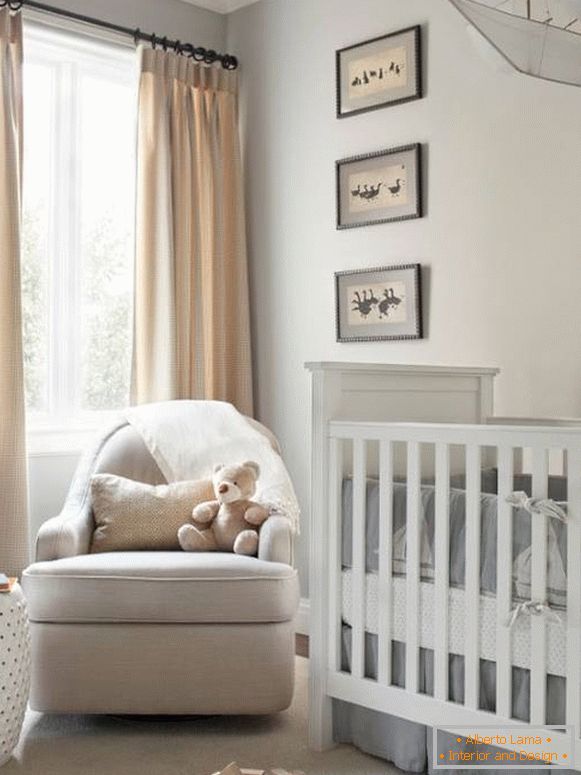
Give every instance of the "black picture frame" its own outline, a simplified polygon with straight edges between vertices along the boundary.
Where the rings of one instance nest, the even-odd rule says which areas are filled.
[[[359,115],[370,111],[402,104],[423,98],[422,57],[422,39],[421,24],[406,28],[373,38],[336,50],[335,56],[336,66],[336,116],[341,119]],[[346,110],[343,94],[342,64],[344,59],[358,50],[367,48],[376,47],[381,41],[392,42],[398,37],[409,35],[412,39],[409,60],[413,66],[413,83],[410,93],[404,96],[398,96],[362,106]]]
[[[336,272],[334,276],[335,286],[335,312],[336,340],[341,343],[356,342],[367,342],[423,339],[423,321],[421,275],[421,264],[417,263],[404,264]],[[351,277],[354,281],[361,278],[358,283],[364,291],[366,286],[381,284],[389,285],[395,282],[405,286],[406,293],[411,293],[411,299],[408,304],[409,319],[404,322],[389,322],[389,309],[391,305],[396,309],[393,292],[391,297],[384,291],[385,299],[376,298],[367,315],[371,314],[374,306],[378,312],[381,302],[387,306],[387,313],[384,312],[384,321],[368,324],[369,334],[353,332],[356,327],[346,323],[346,311],[342,305],[342,294],[345,295],[345,280]],[[378,333],[378,329],[386,327],[386,334]],[[370,305],[370,300],[366,296],[365,303]],[[374,295],[373,289],[369,294]],[[346,303],[351,303],[348,298]]]
[[[336,161],[335,165],[336,185],[336,228],[340,230],[413,219],[423,217],[423,195],[422,146],[420,142],[350,157]],[[407,155],[413,162],[414,168],[409,179],[412,184],[412,201],[408,208],[394,209],[393,214],[388,214],[388,208],[376,212],[374,217],[365,217],[362,213],[352,220],[348,220],[345,216],[343,206],[345,197],[350,189],[348,181],[342,174],[344,167],[360,165],[371,166],[367,162],[378,159],[400,156],[402,159]]]

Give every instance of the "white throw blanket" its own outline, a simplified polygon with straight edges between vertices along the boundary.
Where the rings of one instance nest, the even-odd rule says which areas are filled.
[[[292,483],[281,457],[272,447],[271,441],[230,404],[217,401],[195,401],[183,400],[149,404],[130,408],[126,413],[127,420],[139,434],[168,482],[211,477],[215,464],[238,464],[248,460],[255,460],[261,466],[255,499],[269,509],[271,514],[288,517],[295,533],[299,533],[299,519],[300,511]]]

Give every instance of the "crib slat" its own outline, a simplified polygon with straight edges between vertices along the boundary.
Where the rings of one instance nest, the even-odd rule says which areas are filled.
[[[531,724],[545,725],[546,716],[546,665],[547,645],[546,622],[544,616],[531,616],[531,676],[530,680],[531,692],[530,704],[531,708],[530,716]],[[547,517],[539,514],[531,516],[532,537],[531,576],[531,600],[545,602],[547,595]],[[547,498],[548,457],[546,449],[534,448],[533,459],[532,496],[540,498]]]
[[[408,442],[407,451],[407,510],[406,533],[406,603],[407,611],[406,634],[405,687],[408,692],[417,693],[419,677],[419,637],[420,615],[420,555],[421,523],[421,501],[420,478],[421,474],[420,453],[420,446],[418,442]]]
[[[466,446],[466,554],[465,577],[465,695],[464,702],[467,708],[478,709],[480,675],[479,664],[479,614],[480,592],[480,511],[481,451],[479,446],[471,444]]]
[[[449,662],[448,643],[448,608],[449,586],[449,521],[450,467],[449,446],[444,443],[436,443],[436,451],[435,472],[436,476],[435,499],[435,610],[438,614],[435,618],[434,690],[435,698],[444,701],[448,701],[448,666]]]
[[[329,670],[338,671],[341,667],[341,587],[342,509],[341,497],[342,485],[342,458],[343,444],[342,440],[331,437],[329,455],[329,515],[328,519],[329,531]]]
[[[558,472],[559,475],[567,476],[568,466],[568,453],[565,448],[562,452],[561,466]]]
[[[380,496],[379,505],[379,598],[380,602],[378,628],[378,681],[383,684],[391,684],[392,645],[391,640],[392,608],[392,577],[393,535],[393,444],[388,441],[381,441],[380,446],[379,479]]]
[[[360,678],[364,677],[365,649],[365,508],[366,484],[366,442],[361,439],[355,439],[353,443],[353,503],[352,568],[353,587],[352,614],[352,665],[351,672],[354,677]]]
[[[512,508],[505,498],[513,491],[513,449],[509,447],[499,447],[497,462],[498,469],[497,528],[497,614],[496,639],[496,712],[499,717],[512,718],[512,674],[511,651],[511,631],[507,624],[509,619],[512,605],[512,571],[513,517]]]
[[[581,732],[581,717],[580,694],[581,674],[580,665],[581,643],[581,474],[581,449],[578,445],[567,450],[568,504],[567,539],[567,653],[566,700],[566,723],[572,727],[575,740],[579,739]]]

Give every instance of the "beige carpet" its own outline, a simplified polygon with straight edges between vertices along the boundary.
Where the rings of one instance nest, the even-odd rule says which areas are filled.
[[[382,761],[363,754],[349,746],[341,746],[323,754],[313,753],[307,747],[307,660],[297,657],[297,684],[293,706],[286,712],[270,718],[216,717],[171,721],[122,719],[107,717],[52,716],[29,712],[21,740],[13,758],[0,770],[2,775],[209,775],[234,760],[246,767],[279,767],[302,770],[308,775],[394,775],[400,771]]]

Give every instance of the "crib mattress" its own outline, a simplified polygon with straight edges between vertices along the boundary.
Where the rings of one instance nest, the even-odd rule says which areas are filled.
[[[547,673],[557,676],[566,676],[566,611],[562,610],[555,613],[555,620],[546,618],[547,646]],[[497,624],[496,597],[490,594],[481,594],[479,610],[480,617],[480,658],[494,662],[496,658],[496,628]],[[464,655],[465,592],[462,588],[450,587],[448,602],[449,609],[448,618],[449,652],[458,655]],[[420,583],[421,616],[420,621],[420,647],[433,650],[435,639],[435,585],[427,580]],[[392,639],[404,643],[406,639],[406,576],[392,576]],[[512,662],[515,667],[530,669],[530,616],[520,615],[512,627]],[[365,575],[365,631],[372,634],[378,634],[379,609],[378,578],[376,573],[370,572]],[[345,625],[353,626],[353,570],[345,569],[342,573],[342,618]]]

